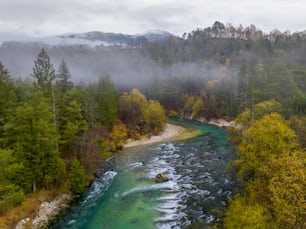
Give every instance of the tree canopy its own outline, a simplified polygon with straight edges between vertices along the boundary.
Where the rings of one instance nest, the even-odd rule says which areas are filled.
[[[258,113],[256,116],[257,120],[252,122],[248,128],[242,133],[240,142],[237,148],[238,158],[233,162],[238,170],[239,179],[244,188],[241,191],[242,195],[238,195],[231,201],[225,216],[224,222],[225,228],[302,228],[305,226],[306,208],[305,195],[306,183],[305,152],[302,152],[295,132],[289,128],[288,124],[284,118],[279,114],[274,112],[270,113],[271,109],[266,109],[267,103],[263,103],[256,106]]]

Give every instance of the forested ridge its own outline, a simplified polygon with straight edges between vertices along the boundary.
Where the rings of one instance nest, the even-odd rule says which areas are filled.
[[[231,141],[237,147],[237,158],[229,167],[237,173],[238,184],[236,196],[230,200],[228,210],[224,214],[224,219],[215,226],[222,228],[305,228],[306,214],[305,192],[306,188],[305,167],[306,126],[306,35],[302,32],[281,32],[274,30],[269,34],[265,34],[254,26],[244,27],[235,27],[217,22],[212,27],[196,30],[181,37],[171,37],[165,41],[151,42],[144,39],[141,44],[131,44],[127,46],[99,47],[92,48],[85,46],[57,47],[41,47],[33,64],[33,69],[29,79],[18,79],[10,74],[4,65],[0,65],[0,215],[7,214],[12,207],[20,206],[27,211],[31,211],[22,203],[30,196],[43,190],[47,190],[53,195],[70,191],[77,195],[82,192],[103,161],[114,153],[121,150],[127,138],[139,139],[143,135],[151,136],[162,131],[168,116],[178,116],[192,119],[201,118],[209,119],[221,118],[236,121],[236,129],[230,129]],[[85,57],[99,59],[105,56],[118,55],[128,62],[137,62],[139,56],[154,62],[154,67],[147,69],[148,73],[139,71],[137,64],[133,65],[140,76],[136,90],[133,85],[118,83],[112,74],[101,70],[97,80],[86,83],[74,83],[69,60],[75,63],[73,59],[65,57],[64,51]],[[56,71],[48,53],[57,53],[64,54]],[[9,220],[0,221],[4,228],[19,217],[10,216]],[[4,45],[2,51],[8,48]]]

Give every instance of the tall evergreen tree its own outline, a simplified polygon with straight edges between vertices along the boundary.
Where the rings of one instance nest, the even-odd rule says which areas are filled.
[[[15,88],[14,87],[13,82],[7,69],[6,70],[0,61],[0,136],[1,142],[3,145],[6,141],[2,138],[6,137],[4,135],[5,130],[3,129],[4,125],[8,122],[9,119],[13,117],[14,110],[15,106],[16,98]]]
[[[107,76],[100,78],[100,79],[97,86],[96,95],[98,106],[98,114],[99,120],[102,124],[106,124],[107,125],[112,126],[114,122],[117,115],[118,109],[117,96],[117,92],[109,76]]]
[[[57,183],[64,173],[65,169],[64,163],[59,157],[57,146],[58,138],[59,138],[56,126],[53,121],[53,117],[48,99],[44,98],[41,92],[37,92],[32,95],[31,100],[18,107],[17,109],[15,117],[9,124],[11,128],[9,135],[11,139],[14,139],[14,147],[15,151],[14,155],[18,163],[22,164],[21,172],[23,175],[17,184],[21,186],[27,192],[31,190],[36,191],[37,188],[42,187],[48,188],[50,184]]]
[[[50,97],[51,97],[52,93],[52,85],[54,82],[56,78],[56,76],[54,68],[51,62],[51,60],[45,49],[41,49],[40,53],[38,54],[37,58],[34,63],[33,73],[32,76],[33,76],[35,80],[34,84],[36,88],[42,91],[45,96]]]
[[[81,106],[77,101],[73,100],[67,104],[63,111],[63,114],[61,118],[61,129],[60,127],[61,135],[61,143],[64,148],[68,149],[79,141],[80,134],[87,130],[88,128],[87,122],[82,114]]]
[[[54,123],[56,124],[56,101],[55,97],[54,84],[56,77],[55,71],[50,58],[46,51],[42,48],[36,59],[34,63],[33,73],[32,76],[33,76],[35,80],[34,85],[36,89],[41,91],[46,98],[50,98],[52,102],[53,118]]]
[[[71,191],[76,194],[80,194],[85,189],[86,185],[86,176],[85,171],[83,167],[77,159],[74,159],[71,166],[70,175],[69,173],[70,189]]]
[[[71,75],[71,74],[67,65],[64,59],[63,59],[59,67],[57,75],[57,79],[56,83],[59,90],[63,95],[66,91],[67,91],[72,88],[73,84],[71,80],[70,81]]]

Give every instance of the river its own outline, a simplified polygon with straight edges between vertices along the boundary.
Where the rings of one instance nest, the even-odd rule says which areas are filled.
[[[70,229],[138,229],[167,228],[207,228],[220,220],[228,199],[232,194],[235,184],[234,180],[226,173],[226,166],[228,161],[233,159],[234,155],[233,149],[227,142],[227,134],[225,129],[197,122],[184,120],[175,120],[176,123],[201,130],[202,134],[192,139],[181,142],[169,142],[148,146],[142,146],[127,149],[109,161],[110,169],[97,178],[89,189],[83,194],[82,198],[69,209],[51,228]],[[171,179],[167,182],[155,184],[154,177],[159,173],[164,173]]]

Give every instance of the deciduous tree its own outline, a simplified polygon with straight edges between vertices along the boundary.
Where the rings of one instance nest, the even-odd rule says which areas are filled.
[[[274,113],[264,116],[263,118],[257,121],[248,129],[247,129],[242,137],[242,141],[238,148],[238,152],[239,158],[237,162],[239,165],[239,170],[238,174],[245,177],[247,179],[260,175],[258,170],[262,164],[269,163],[269,161],[281,156],[289,154],[298,148],[298,144],[297,140],[296,135],[288,126],[285,120],[278,113]]]
[[[165,112],[163,108],[158,101],[150,100],[144,113],[144,117],[146,125],[148,126],[150,134],[151,133],[156,134],[163,130],[165,126],[167,119]]]

